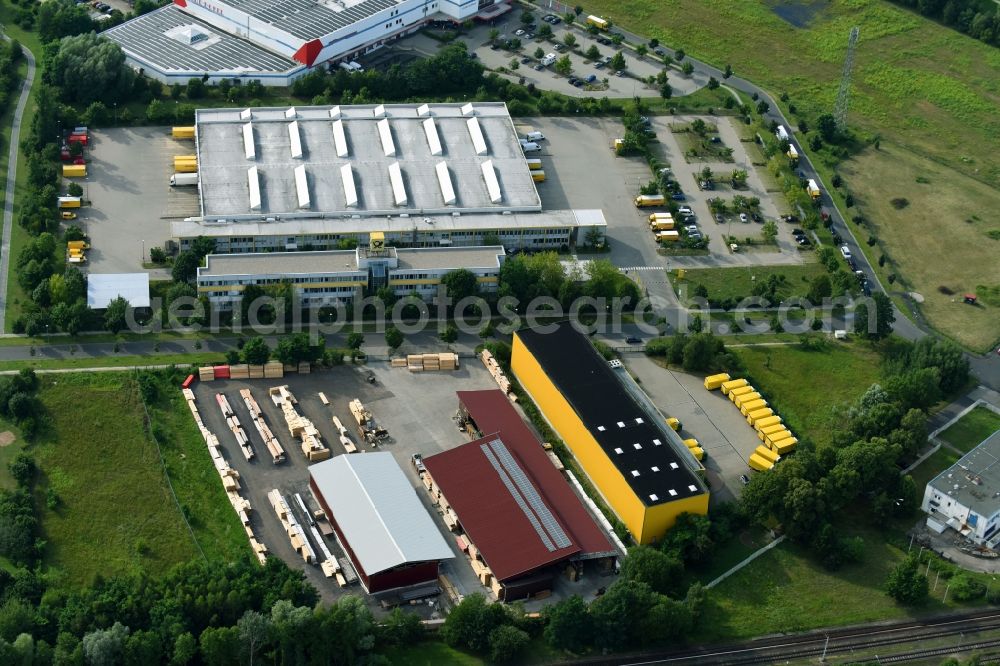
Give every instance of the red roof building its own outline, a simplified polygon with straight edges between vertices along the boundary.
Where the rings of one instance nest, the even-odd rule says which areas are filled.
[[[473,566],[483,583],[493,588],[500,600],[511,601],[551,587],[553,579],[560,569],[557,565],[570,561],[616,557],[615,549],[565,479],[549,459],[541,444],[500,390],[458,392],[462,413],[482,438],[424,459],[432,491],[444,507],[453,511],[461,528]]]

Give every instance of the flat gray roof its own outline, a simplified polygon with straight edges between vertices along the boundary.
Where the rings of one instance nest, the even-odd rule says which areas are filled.
[[[360,455],[343,455],[312,465],[309,469],[311,476],[332,513],[334,520],[365,573],[370,576],[405,564],[451,559],[454,555],[430,515],[421,502],[390,452],[371,452]]]
[[[145,272],[137,273],[113,274],[98,274],[92,273],[87,276],[87,306],[93,309],[105,309],[109,303],[119,297],[124,297],[132,308],[150,307],[149,274]]]
[[[167,73],[189,73],[193,76],[200,76],[205,73],[231,74],[235,76],[258,73],[284,73],[304,66],[303,65],[218,29],[188,14],[171,4],[121,24],[100,34],[119,44],[127,55],[153,69]]]
[[[304,40],[321,37],[400,4],[398,0],[345,0],[321,3],[315,0],[228,0],[226,4],[245,12],[258,19]]]
[[[258,275],[290,275],[366,271],[358,268],[356,251],[352,250],[328,251],[243,253],[239,254],[212,254],[207,257],[205,267],[199,268],[198,277]],[[416,248],[408,249],[389,248],[389,252],[396,254],[398,270],[477,268],[498,267],[500,262],[498,257],[505,254],[503,246],[478,246],[473,247]]]
[[[538,213],[485,214],[463,214],[459,216],[362,217],[356,218],[346,216],[285,220],[272,222],[254,221],[226,223],[206,223],[195,219],[175,220],[171,222],[171,235],[175,238],[193,238],[198,236],[221,237],[303,236],[333,234],[363,234],[379,231],[390,233],[433,232],[450,232],[470,230],[498,231],[549,228],[573,228],[581,226],[606,227],[606,221],[600,208],[579,210],[557,210]]]
[[[931,487],[945,494],[984,517],[989,518],[1000,509],[1000,435],[999,429],[954,464],[929,482]]]
[[[327,213],[366,215],[451,213],[457,211],[541,210],[541,202],[505,103],[474,103],[474,116],[463,115],[463,105],[454,104],[315,107],[197,110],[201,213],[206,219],[263,218],[279,216],[314,217]],[[294,171],[304,167],[308,203],[303,208]],[[499,201],[491,192],[483,168],[491,170],[499,187]],[[356,195],[353,202],[341,168],[348,166]],[[342,126],[345,143],[338,152],[335,124]],[[470,121],[479,127],[485,146],[477,146]],[[433,147],[425,121],[432,121],[438,145]],[[438,164],[445,163],[447,185],[442,187]],[[402,182],[394,184],[390,173],[398,165]],[[259,203],[253,200],[253,187],[259,187]],[[248,175],[249,168],[256,167],[257,178]]]

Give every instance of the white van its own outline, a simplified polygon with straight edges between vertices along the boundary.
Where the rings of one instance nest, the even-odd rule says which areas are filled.
[[[524,153],[540,152],[541,148],[538,143],[527,141],[522,140],[520,143]]]
[[[531,131],[533,132],[528,132],[525,136],[525,140],[529,142],[537,142],[545,140],[545,136],[540,132],[536,131]]]
[[[540,61],[541,65],[546,66],[552,65],[557,59],[556,54],[552,53],[547,53]]]

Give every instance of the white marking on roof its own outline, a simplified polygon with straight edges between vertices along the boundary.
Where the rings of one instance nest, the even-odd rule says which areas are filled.
[[[417,113],[418,117],[423,117],[432,115],[431,113],[429,105],[425,103],[417,107]]]
[[[358,203],[358,198],[355,185],[352,166],[350,164],[346,164],[341,167],[341,176],[345,193],[346,207],[357,207]]]
[[[467,120],[467,125],[472,139],[476,154],[482,156],[487,154],[488,150],[482,130],[479,123],[478,118],[472,117]]]
[[[671,489],[667,492],[669,492],[670,496],[677,496],[677,491],[673,489]]]
[[[652,466],[651,469],[654,472],[659,472],[660,470],[661,469],[657,466]]]
[[[246,159],[255,159],[256,155],[254,141],[252,123],[248,122],[242,126],[243,139],[244,143]]]
[[[631,473],[633,477],[639,477],[640,475],[639,471],[637,470],[632,470]]]
[[[389,175],[394,197],[395,205],[400,206],[406,205],[407,200],[407,195],[404,184],[400,164],[394,161],[388,168]]]
[[[697,491],[697,487],[693,484],[688,486],[689,491],[693,492]]]
[[[486,183],[491,203],[498,204],[502,201],[501,189],[497,177],[495,169],[491,160],[488,160],[482,163],[481,167],[484,179]]]
[[[423,127],[432,156],[440,156],[443,151],[436,124],[433,118],[427,118],[422,123]]]
[[[625,428],[625,423],[622,421],[618,421],[616,425],[620,428]]]
[[[658,439],[653,439],[653,441],[654,445],[658,446],[662,445],[662,444],[661,440],[657,438]]]
[[[337,151],[337,156],[343,158],[348,157],[348,148],[343,120],[337,120],[333,122],[333,131],[336,153]]]
[[[329,110],[329,114],[331,118],[335,119],[339,119],[341,116],[341,110],[339,104],[338,106],[334,106]]]
[[[296,107],[292,106],[287,109],[284,114],[286,118],[290,119],[297,118],[298,114],[297,113]]]
[[[294,172],[299,208],[309,208],[311,204],[305,165],[295,167]]]
[[[678,469],[678,464],[675,462],[671,462],[670,465],[671,469]]]
[[[617,447],[613,450],[618,454],[622,454],[623,453],[623,449],[619,447]]]
[[[262,205],[261,198],[259,176],[257,166],[249,168],[247,172],[249,193],[250,207],[251,210],[260,210]]]
[[[644,422],[644,421],[641,417],[637,417],[635,420],[637,424],[643,424]]]
[[[658,496],[655,494],[650,494],[649,497],[651,501],[656,501],[658,500]]]
[[[461,107],[461,113],[465,116],[475,116],[475,110],[473,105],[471,102],[466,104]]]
[[[396,149],[392,137],[389,120],[388,118],[384,118],[377,123],[378,131],[380,136],[381,142],[385,156],[394,156],[396,153]]]
[[[443,199],[445,205],[455,205],[456,198],[447,163],[441,160],[435,167]]]
[[[294,121],[288,124],[288,130],[291,154],[292,158],[301,158],[303,154],[298,121]]]

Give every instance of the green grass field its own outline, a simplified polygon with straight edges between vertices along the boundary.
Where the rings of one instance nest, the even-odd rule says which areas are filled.
[[[912,471],[911,475],[914,480],[916,487],[921,492],[928,482],[938,475],[942,471],[958,461],[959,456],[953,452],[945,448],[941,448],[929,457]]]
[[[9,465],[14,458],[26,447],[18,428],[4,419],[0,419],[0,433],[11,432],[14,437],[13,441],[0,447],[0,489],[9,490],[13,490],[17,485],[9,470]]]
[[[397,666],[437,666],[441,664],[460,666],[479,666],[484,663],[482,659],[470,654],[451,648],[442,641],[427,641],[413,646],[392,648],[385,652],[385,656],[388,662]]]
[[[832,427],[836,426],[833,409],[837,405],[855,400],[878,378],[878,354],[860,343],[831,343],[829,347],[821,351],[805,351],[796,345],[745,347],[731,349],[743,360],[755,384],[766,394],[771,405],[793,431],[804,434],[819,445],[829,444]]]
[[[939,438],[962,452],[967,452],[979,444],[985,439],[1000,429],[1000,415],[984,407],[979,406],[967,414],[954,424],[940,434]]]
[[[697,285],[703,285],[708,290],[709,298],[713,300],[720,300],[750,296],[754,282],[765,280],[771,275],[785,275],[788,285],[777,292],[781,299],[806,295],[812,279],[827,272],[820,263],[812,262],[799,265],[720,268],[686,270],[684,280],[678,280],[674,272],[667,273],[676,290],[686,285],[688,293]]]
[[[45,561],[58,584],[73,586],[86,584],[96,575],[144,572],[155,575],[201,554],[185,523],[182,513],[186,513],[201,549],[209,559],[228,562],[249,553],[246,536],[226,497],[207,450],[178,389],[163,393],[149,414],[160,445],[181,509],[171,496],[157,450],[144,425],[143,410],[134,375],[125,373],[59,374],[44,378],[40,396],[51,418],[52,427],[33,448],[42,472],[42,488],[52,487],[61,499],[56,510],[42,509],[43,536],[48,542]]]
[[[842,165],[840,170],[858,202],[860,210],[873,221],[891,259],[898,264],[879,271],[882,278],[895,271],[905,279],[907,289],[920,292],[927,300],[922,309],[930,324],[965,345],[980,351],[996,341],[1000,324],[1000,305],[961,312],[938,290],[939,286],[971,292],[979,285],[1000,286],[1000,262],[991,259],[1000,249],[1000,242],[983,234],[997,228],[988,212],[1000,208],[1000,118],[996,111],[1000,93],[1000,51],[882,0],[839,0],[811,4],[818,9],[805,28],[796,28],[775,14],[768,3],[759,1],[694,0],[594,0],[586,10],[609,17],[617,23],[721,67],[730,62],[737,73],[768,89],[776,99],[782,92],[810,124],[834,106],[850,27],[861,26],[852,81],[849,123],[865,137],[879,136],[882,150],[870,149]],[[901,212],[888,208],[890,199],[907,198],[912,204]],[[814,161],[828,183],[834,170],[822,160]],[[912,174],[929,176],[930,183],[918,183]],[[875,261],[881,252],[867,251]],[[942,256],[942,242],[947,242],[947,254]]]

